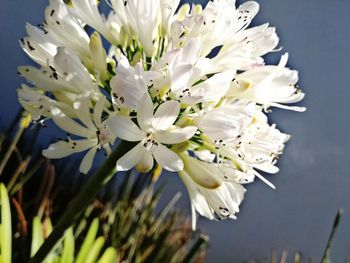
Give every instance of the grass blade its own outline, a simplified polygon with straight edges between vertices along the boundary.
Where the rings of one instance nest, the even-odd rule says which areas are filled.
[[[339,210],[334,220],[332,230],[328,240],[327,245],[322,258],[321,263],[329,263],[331,262],[330,258],[330,254],[331,248],[335,235],[336,230],[339,225],[341,217],[342,217],[343,213],[343,209],[339,209]]]
[[[64,241],[63,250],[61,258],[60,263],[72,263],[74,259],[74,251],[75,241],[74,237],[73,230],[74,229],[70,228],[65,232],[64,239]]]
[[[97,238],[93,245],[92,246],[89,252],[86,260],[85,263],[95,263],[98,257],[105,242],[105,238],[101,236],[102,237]]]
[[[88,231],[88,233],[81,248],[77,257],[76,263],[85,263],[86,261],[87,256],[96,238],[97,233],[99,225],[99,220],[96,218],[95,218],[92,223]]]
[[[33,220],[32,234],[31,253],[30,252],[31,257],[35,255],[35,254],[43,243],[44,242],[43,227],[39,217],[35,217]]]
[[[1,262],[6,263],[11,263],[12,241],[12,230],[11,213],[9,199],[8,194],[6,188],[4,184],[0,184],[0,194],[1,216],[1,221],[0,238]]]
[[[117,260],[116,254],[116,250],[114,248],[110,247],[108,248],[107,248],[102,256],[97,263],[113,263],[117,261],[116,258]]]

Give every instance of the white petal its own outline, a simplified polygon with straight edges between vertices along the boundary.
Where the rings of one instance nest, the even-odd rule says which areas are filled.
[[[115,116],[110,118],[106,121],[107,125],[111,131],[113,133],[118,137],[124,140],[129,141],[140,141],[144,138],[144,134],[143,133],[140,129],[129,117],[121,116]]]
[[[88,129],[84,127],[65,115],[57,108],[56,108],[52,110],[51,111],[53,121],[56,123],[57,126],[69,133],[83,137],[87,138],[90,137],[96,137],[96,131],[94,130]]]
[[[74,148],[73,150],[71,146],[68,142],[64,141],[59,141],[55,143],[49,145],[47,149],[43,150],[42,154],[47,158],[53,159],[57,159],[65,157],[74,153],[75,153]]]
[[[197,103],[205,101],[204,100],[204,98],[206,94],[206,90],[203,88],[193,88],[195,89],[191,90],[191,94],[189,95],[185,95],[182,100],[182,104],[183,103],[190,105],[193,105]]]
[[[154,160],[153,156],[150,152],[145,150],[143,155],[141,159],[137,164],[136,166],[136,170],[141,173],[145,173],[149,172],[152,168],[154,164]]]
[[[132,0],[128,0],[125,9],[127,17],[128,23],[127,27],[131,27],[133,32],[138,36],[139,40],[143,47],[145,53],[148,57],[152,57],[155,48],[153,42],[158,25],[159,27],[158,21],[160,9],[160,5],[158,0],[150,0],[144,1]]]
[[[277,107],[283,109],[292,110],[298,112],[305,112],[307,108],[306,107],[292,106],[288,106],[277,103],[269,103],[270,107],[271,106]]]
[[[105,18],[99,12],[98,7],[98,3],[97,1],[85,0],[72,0],[72,6],[70,10],[71,10],[73,14],[79,18],[80,20],[94,28],[98,31],[110,42],[114,43],[115,39],[113,35],[107,26],[107,23],[105,23]]]
[[[57,53],[54,58],[54,61],[56,69],[62,76],[65,76],[65,79],[70,80],[67,82],[71,82],[74,87],[82,92],[89,91],[96,91],[96,86],[93,82],[91,77],[85,66],[84,66],[79,58],[76,53],[62,47],[57,47]]]
[[[74,147],[74,150],[76,153],[85,151],[86,150],[97,145],[98,145],[98,140],[97,138],[93,138],[91,139],[87,139],[77,140],[71,141],[71,143]]]
[[[106,98],[103,96],[101,96],[98,100],[95,106],[93,114],[93,118],[94,122],[97,127],[101,127],[101,122],[102,114],[104,109],[105,101],[106,103]]]
[[[192,214],[192,228],[195,228],[196,224],[196,215],[195,211],[198,211],[199,214],[213,220],[214,218],[212,211],[207,202],[204,195],[199,191],[200,188],[185,171],[180,171],[178,174],[184,183],[188,191],[190,197]]]
[[[215,189],[221,186],[221,180],[218,175],[220,172],[218,168],[213,164],[207,163],[196,159],[183,153],[182,152],[181,156],[184,163],[184,168],[188,174],[189,174],[193,181],[194,181],[201,186],[205,188],[211,189]]]
[[[191,85],[192,85],[196,82],[203,76],[210,73],[217,73],[211,71],[213,67],[213,63],[211,59],[207,58],[200,57],[197,62],[193,70],[193,72],[190,81]]]
[[[92,121],[90,111],[90,101],[89,97],[85,96],[78,99],[78,100],[74,102],[73,106],[75,110],[77,115],[80,120],[87,128],[95,130],[96,128],[93,122]]]
[[[230,70],[231,71],[228,71],[216,74],[207,80],[191,88],[194,90],[199,89],[203,89],[205,90],[204,99],[206,101],[215,101],[219,99],[225,95],[230,87],[231,81],[234,77],[235,76],[235,72]]]
[[[118,105],[122,107],[128,107],[126,108],[136,109],[140,100],[142,100],[143,95],[147,92],[147,87],[143,79],[143,70],[138,63],[135,68],[131,67],[126,57],[122,55],[118,59],[118,65],[116,71],[117,74],[111,79],[110,84],[112,90],[112,94],[113,102]]]
[[[268,164],[255,164],[254,167],[255,168],[267,173],[274,174],[278,173],[279,172],[279,168],[276,166],[270,163]]]
[[[92,147],[86,154],[83,159],[80,165],[80,167],[79,169],[81,173],[87,174],[88,172],[91,168],[94,158],[96,154],[97,149],[97,145],[96,147]]]
[[[195,151],[194,153],[197,158],[205,162],[209,162],[209,163],[213,162],[216,157],[216,155],[212,153],[208,150],[202,150],[198,151]]]
[[[20,44],[23,49],[34,61],[43,66],[47,65],[48,61],[52,61],[53,56],[56,54],[56,50],[57,46],[55,45],[55,41],[50,42],[45,39],[46,35],[43,31],[29,24],[26,25],[27,31],[29,36],[21,39]]]
[[[180,111],[180,103],[176,101],[172,100],[171,101],[167,101],[161,104],[154,115],[152,124],[154,129],[159,130],[165,130],[169,128],[175,121],[177,118]]]
[[[196,230],[197,216],[195,207],[192,203],[191,205],[191,211],[192,217],[192,221],[191,226],[192,224],[192,230],[194,231]]]
[[[197,127],[191,126],[187,126],[189,127],[181,128],[177,128],[173,130],[167,131],[161,131],[156,133],[155,136],[156,140],[164,144],[175,144],[183,142],[189,139],[194,135],[197,130]]]
[[[145,153],[144,148],[141,143],[139,143],[132,149],[120,158],[117,162],[116,167],[117,171],[126,171],[132,169],[141,159]]]
[[[245,16],[245,19],[241,19],[236,21],[237,25],[235,27],[236,30],[242,30],[246,28],[257,13],[259,9],[259,4],[256,2],[252,1],[248,1],[244,3],[237,8],[237,13],[238,17],[242,12]]]
[[[59,78],[58,80],[54,81],[50,78],[50,74],[46,71],[30,66],[22,66],[18,67],[18,69],[19,74],[27,79],[26,80],[34,85],[38,88],[45,91],[66,91],[74,93],[78,92],[79,91],[68,82],[67,82],[62,79]]]
[[[148,93],[145,93],[142,98],[139,102],[137,109],[138,109],[137,116],[137,120],[142,130],[146,131],[150,128],[152,127],[153,109],[153,104],[151,100],[151,98]]]
[[[192,74],[192,70],[193,66],[188,64],[183,64],[185,65],[180,65],[175,67],[171,77],[171,91],[175,93],[176,94],[182,91],[188,84]]]
[[[177,154],[161,144],[159,144],[159,145],[155,147],[155,149],[153,153],[154,157],[159,165],[163,167],[165,169],[169,171],[179,171],[183,169],[183,163],[179,156]]]
[[[255,172],[255,176],[259,178],[261,180],[266,184],[271,187],[271,188],[275,190],[276,188],[274,185],[263,176],[257,172]]]
[[[201,39],[197,37],[197,38],[190,39],[182,50],[181,58],[181,62],[190,64],[194,65],[197,61],[198,60],[201,46]]]

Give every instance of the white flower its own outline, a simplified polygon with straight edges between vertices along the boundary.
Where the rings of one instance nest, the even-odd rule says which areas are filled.
[[[152,78],[159,77],[160,73],[158,74],[155,72],[148,71],[144,71],[142,63],[138,63],[134,68],[129,63],[129,62],[125,56],[121,55],[118,59],[118,65],[116,71],[116,76],[113,77],[110,82],[113,103],[120,108],[136,109],[139,102],[147,91],[147,86]]]
[[[192,211],[192,228],[196,229],[196,211],[201,215],[213,220],[214,219],[219,220],[229,218],[236,219],[235,214],[239,212],[239,206],[244,198],[245,189],[236,181],[234,173],[231,173],[229,178],[225,171],[216,165],[203,162],[197,160],[182,153],[182,157],[185,163],[185,167],[183,171],[179,171],[179,174],[186,186],[190,196]]]
[[[145,52],[146,56],[151,57],[154,55],[155,50],[155,46],[154,44],[157,39],[158,27],[158,21],[157,17],[159,8],[159,0],[149,0],[145,1],[131,0],[123,0],[124,4],[127,21],[129,25],[132,29],[135,34],[139,39]]]
[[[55,108],[51,110],[51,115],[54,122],[62,129],[70,134],[78,136],[86,139],[72,139],[70,138],[66,141],[59,141],[50,145],[47,149],[43,151],[43,155],[48,158],[56,159],[65,157],[74,153],[80,152],[88,150],[80,165],[80,171],[83,173],[87,173],[91,167],[97,150],[104,148],[107,155],[111,153],[110,144],[115,142],[115,137],[106,126],[105,122],[101,122],[102,115],[106,101],[104,97],[97,101],[92,114],[90,112],[90,98],[86,96],[81,96],[74,104],[75,112],[82,124],[80,124],[67,116],[59,109]]]
[[[217,55],[212,59],[213,67],[215,70],[219,71],[231,69],[242,70],[246,70],[254,68],[258,66],[264,65],[263,55],[274,50],[279,42],[279,39],[273,27],[268,27],[268,23],[260,26],[255,27],[241,31],[232,38],[228,40],[225,44],[219,51]]]
[[[242,134],[239,140],[239,145],[237,142],[237,152],[241,161],[244,161],[244,165],[248,165],[256,169],[269,173],[276,173],[280,170],[275,165],[284,148],[284,144],[289,140],[290,136],[279,131],[274,125],[270,126],[267,122],[267,118],[261,111],[257,111],[251,125]]]
[[[246,127],[251,121],[255,107],[254,103],[250,105],[229,105],[212,109],[213,110],[207,110],[201,115],[197,116],[193,116],[193,120],[195,125],[208,136],[214,141],[224,140],[225,141],[232,141],[242,134],[243,131]]]
[[[234,3],[234,1],[228,0],[221,1],[217,0],[215,1],[210,1],[203,11],[198,11],[193,7],[191,14],[185,16],[185,19],[181,21],[177,21],[172,24],[172,40],[176,47],[179,47],[186,43],[189,39],[200,36],[202,40],[203,46],[201,53],[202,56],[206,56],[215,48],[224,45],[233,35],[241,30],[244,30],[249,24],[258,11],[258,3],[250,1],[243,4],[236,10]]]
[[[212,102],[218,101],[221,97],[225,95],[229,88],[231,81],[235,75],[235,71],[230,70],[214,74],[209,78],[205,75],[211,73],[211,66],[210,59],[206,58],[201,58],[199,55],[201,47],[201,42],[199,38],[195,38],[190,40],[183,48],[173,50],[166,54],[164,56],[158,63],[155,63],[151,69],[155,72],[163,73],[156,79],[152,79],[152,89],[158,91],[161,99],[165,99],[168,97],[181,101],[183,103],[191,105],[202,102]]]
[[[51,110],[54,108],[60,108],[63,113],[68,116],[74,116],[75,114],[74,109],[70,106],[63,102],[54,100],[47,96],[39,93],[35,91],[26,85],[23,84],[17,92],[19,101],[23,108],[32,115],[32,119],[35,121],[39,121],[42,118],[48,119],[51,118]]]
[[[75,17],[72,14],[63,1],[64,0],[50,0],[50,4],[46,7],[45,12],[45,18],[44,29],[47,36],[52,38],[56,41],[58,46],[63,46],[70,49],[78,52],[81,58],[86,60],[90,57],[89,44],[89,37],[84,28],[84,24]]]
[[[160,5],[161,23],[161,30],[160,32],[163,37],[164,37],[170,34],[170,28],[172,23],[174,19],[174,14],[180,2],[180,0],[162,0],[164,1],[160,1]]]
[[[235,82],[233,81],[230,89],[226,95],[234,98],[249,101],[254,101],[262,105],[266,108],[271,106],[298,111],[305,111],[305,107],[291,106],[287,106],[283,104],[295,103],[303,99],[304,94],[296,85],[298,79],[298,75],[297,71],[291,70],[285,67],[288,59],[288,54],[286,54],[282,57],[278,66],[262,66],[244,72],[236,76]]]
[[[193,211],[193,229],[196,222],[196,212],[210,219],[235,218],[245,191],[242,184],[251,183],[257,177],[274,189],[274,185],[261,175],[261,171],[273,174],[278,172],[277,161],[289,137],[268,122],[267,113],[270,107],[276,107],[301,111],[306,108],[290,105],[303,99],[304,95],[297,86],[298,72],[286,67],[288,56],[283,55],[278,65],[265,65],[264,54],[277,51],[279,39],[274,28],[266,24],[248,28],[260,8],[256,2],[248,1],[236,8],[234,0],[210,0],[206,6],[186,4],[178,7],[180,0],[109,0],[110,11],[100,13],[97,0],[71,0],[68,5],[64,0],[51,0],[45,11],[45,23],[37,27],[27,24],[27,35],[20,42],[23,49],[39,66],[20,66],[18,71],[31,85],[22,85],[18,92],[19,101],[25,110],[32,114],[33,120],[40,123],[52,121],[59,127],[70,134],[67,141],[61,140],[50,145],[42,154],[50,158],[61,158],[75,153],[87,151],[80,165],[80,170],[86,174],[90,169],[97,151],[102,148],[109,154],[117,138],[130,142],[134,147],[117,161],[116,167],[119,172],[135,168],[140,172],[149,172],[154,166],[154,161],[169,171],[178,171],[189,192]]]
[[[120,116],[111,117],[108,121],[108,127],[120,138],[127,141],[141,141],[136,146],[117,161],[117,170],[122,171],[131,169],[137,164],[141,171],[149,171],[153,166],[153,156],[158,164],[167,170],[172,171],[178,171],[183,169],[183,163],[178,155],[163,144],[177,144],[185,141],[189,139],[193,136],[197,129],[196,127],[190,126],[184,128],[174,127],[173,125],[177,118],[180,110],[180,104],[175,101],[167,101],[159,105],[155,113],[153,115],[153,104],[148,94],[145,94],[139,104],[137,111],[137,120],[139,127],[128,117]]]
[[[105,17],[99,13],[98,6],[98,2],[95,0],[71,0],[72,3],[70,11],[79,19],[101,33],[109,42],[117,44],[117,40],[114,35],[112,31],[108,28]]]
[[[20,44],[23,49],[30,57],[32,59],[37,63],[43,66],[46,66],[48,62],[52,61],[52,59],[55,55],[57,51],[57,42],[49,35],[45,34],[45,31],[31,25],[32,24],[27,24],[26,29],[28,36],[21,39]]]
[[[54,91],[66,92],[72,94],[79,94],[87,92],[95,93],[99,93],[96,84],[82,62],[77,55],[73,52],[64,48],[59,47],[57,50],[57,54],[53,57],[47,67],[43,67],[40,69],[30,66],[22,66],[18,68],[19,74],[27,79],[27,81],[36,86],[39,90],[56,92]]]

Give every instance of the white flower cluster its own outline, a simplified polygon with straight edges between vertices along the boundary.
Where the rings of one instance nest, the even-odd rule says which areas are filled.
[[[204,9],[199,5],[183,5],[178,8],[180,0],[110,0],[110,13],[106,16],[99,11],[98,0],[50,0],[43,25],[37,27],[27,24],[28,36],[20,40],[22,48],[40,67],[20,66],[19,72],[31,85],[23,85],[18,91],[19,100],[24,109],[30,113],[35,121],[43,122],[51,119],[56,125],[69,134],[67,139],[52,144],[42,153],[49,158],[61,158],[79,152],[87,152],[80,165],[80,172],[87,173],[90,169],[97,151],[103,148],[107,156],[111,153],[111,147],[118,139],[133,142],[137,145],[118,160],[116,165],[118,172],[135,168],[141,172],[149,172],[156,163],[168,171],[177,171],[188,189],[192,205],[194,228],[196,223],[195,211],[210,219],[234,218],[239,209],[245,190],[242,184],[249,183],[257,176],[273,187],[258,171],[275,173],[279,170],[275,165],[289,136],[281,132],[273,125],[269,125],[266,112],[271,106],[301,111],[305,108],[287,105],[301,100],[304,95],[296,86],[298,78],[297,72],[286,67],[288,55],[283,55],[278,65],[265,65],[262,56],[276,49],[278,38],[273,27],[266,24],[257,27],[247,28],[259,8],[258,3],[249,1],[236,8],[234,0],[216,0],[209,2]]]

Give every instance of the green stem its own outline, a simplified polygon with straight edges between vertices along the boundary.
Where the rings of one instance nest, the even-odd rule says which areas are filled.
[[[23,133],[24,129],[25,128],[20,127],[18,131],[16,132],[15,137],[13,140],[0,164],[0,174],[1,176],[9,160],[13,153],[16,148],[16,146]]]
[[[339,210],[334,220],[332,229],[328,240],[327,245],[322,258],[321,263],[329,263],[331,262],[330,255],[332,244],[334,240],[336,229],[337,229],[340,222],[340,220],[343,214],[343,209],[339,209]]]
[[[122,141],[100,168],[96,173],[92,175],[88,182],[84,185],[80,192],[69,204],[66,210],[62,215],[54,228],[54,230],[45,241],[38,251],[34,256],[28,263],[41,263],[50,252],[57,242],[63,235],[66,229],[67,229],[75,223],[77,222],[81,215],[93,200],[96,195],[99,191],[109,180],[115,173],[115,169],[116,161],[132,148],[135,144],[123,141]]]

